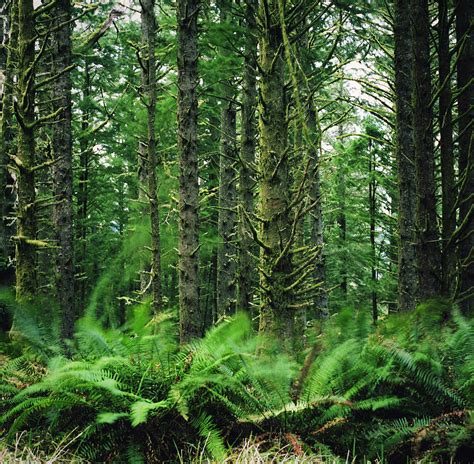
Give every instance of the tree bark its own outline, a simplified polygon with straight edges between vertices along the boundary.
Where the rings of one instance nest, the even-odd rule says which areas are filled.
[[[417,232],[417,259],[419,282],[418,297],[421,301],[440,295],[440,271],[441,259],[437,223],[436,204],[435,161],[433,135],[433,113],[431,103],[432,94],[431,83],[429,29],[429,21],[428,0],[412,0],[411,7],[413,46],[413,128],[415,152],[415,166],[417,182],[416,224]]]
[[[374,151],[372,148],[372,141],[369,140],[368,148],[369,152],[369,205],[370,227],[371,260],[371,280],[372,288],[371,292],[372,310],[372,319],[374,324],[376,324],[378,319],[378,313],[377,290],[376,291],[378,277],[377,273],[376,244],[376,209],[377,205],[376,198],[376,191],[377,185],[375,175],[375,156]]]
[[[412,133],[412,108],[411,104],[412,86],[411,72],[413,64],[413,55],[410,19],[410,0],[395,0],[395,22],[394,26],[395,48],[396,137],[396,151],[399,197],[398,220],[399,251],[398,260],[398,310],[403,311],[413,310],[416,305],[418,276],[416,265],[415,223],[416,211],[416,190],[415,157]]]
[[[35,76],[35,49],[36,39],[33,0],[19,0],[18,6],[19,18],[18,49],[18,57],[19,65],[18,69],[17,100],[15,111],[19,125],[18,148],[16,164],[17,184],[17,234],[15,238],[16,278],[16,296],[19,301],[31,299],[35,296],[37,289],[36,254],[36,246],[35,242],[37,234],[36,207],[35,176],[35,90],[34,86]]]
[[[285,67],[282,43],[282,30],[280,22],[278,0],[259,0],[259,48],[260,52],[259,61],[260,76],[259,83],[259,104],[260,158],[259,163],[260,185],[260,201],[259,210],[261,222],[259,238],[261,243],[260,256],[260,276],[261,298],[260,331],[271,335],[290,348],[294,338],[294,314],[291,282],[291,275],[293,268],[290,250],[291,246],[291,202],[287,138],[288,126],[286,115],[285,80]]]
[[[156,101],[156,58],[155,51],[156,19],[154,9],[155,0],[141,0],[142,38],[145,56],[142,56],[142,77],[143,97],[147,112],[146,174],[147,178],[147,191],[149,202],[149,209],[151,229],[151,268],[150,275],[151,279],[152,309],[155,314],[161,310],[162,304],[161,273],[161,258],[159,212],[157,185],[157,161],[155,125]]]
[[[473,81],[474,71],[474,28],[473,24],[474,16],[474,4],[469,0],[458,0],[456,14],[456,35],[458,44],[463,44],[461,53],[457,65],[457,72],[459,132],[460,211],[459,218],[459,250],[460,286],[457,298],[464,314],[473,316],[474,312],[474,147],[473,132],[474,110],[474,85]]]
[[[441,164],[442,199],[442,292],[447,298],[451,297],[454,289],[456,258],[456,254],[451,239],[456,227],[456,213],[455,209],[456,193],[455,173],[454,166],[452,113],[451,109],[452,101],[450,69],[449,29],[448,16],[448,0],[438,0],[438,57],[440,94],[439,95],[439,116],[440,138]]]
[[[199,0],[177,0],[177,17],[178,51],[177,57],[178,69],[178,150],[180,155],[179,204],[180,225],[179,230],[179,278],[180,322],[180,339],[183,343],[202,334],[202,320],[199,305],[199,193],[197,147],[197,126],[198,106],[196,89],[198,81],[197,64],[198,59],[197,38],[197,22],[199,7]]]
[[[256,138],[256,110],[257,98],[256,79],[257,57],[257,30],[256,17],[258,5],[256,0],[248,0],[246,4],[245,15],[246,36],[245,41],[244,76],[241,124],[241,160],[239,174],[239,195],[240,207],[239,230],[239,245],[238,298],[237,309],[250,313],[253,296],[253,287],[256,280],[252,278],[255,267],[252,255],[254,245],[245,215],[250,216],[254,211],[254,194],[253,190],[255,183],[253,175],[253,166],[255,162]]]
[[[77,298],[76,310],[79,315],[84,311],[87,291],[87,278],[86,267],[87,251],[88,228],[87,221],[89,206],[89,174],[91,150],[86,137],[82,136],[79,141],[80,152],[79,159],[79,175],[77,199],[77,229],[78,247],[76,247],[76,256],[77,272],[79,279],[76,280],[77,288],[76,294]],[[90,126],[90,112],[88,108],[91,91],[91,82],[90,65],[87,57],[84,63],[84,78],[82,90],[82,96],[84,107],[81,117],[81,127],[82,135],[86,133]]]
[[[18,37],[18,2],[13,2],[7,11],[5,4],[2,10],[3,19],[2,56],[1,70],[3,77],[1,100],[2,109],[0,145],[0,261],[0,286],[10,286],[14,281],[14,269],[10,262],[14,253],[11,238],[13,234],[11,223],[11,218],[14,200],[13,189],[13,179],[8,169],[11,157],[15,150],[15,129],[13,125],[13,108],[14,80],[16,71],[16,53]]]
[[[237,194],[236,185],[236,162],[237,158],[236,135],[236,109],[234,101],[235,96],[233,80],[227,69],[222,72],[226,76],[221,86],[222,94],[220,156],[219,189],[218,234],[220,241],[217,256],[217,307],[219,316],[228,315],[235,313],[236,305],[236,276],[237,272],[236,239],[236,198]],[[231,8],[232,0],[221,0],[219,4],[221,25],[229,24],[232,13]],[[221,49],[221,56],[230,59],[230,44],[225,43]]]
[[[314,265],[314,277],[315,283],[321,284],[314,299],[314,303],[317,317],[326,317],[328,314],[328,296],[326,286],[326,265],[324,245],[323,222],[323,214],[321,188],[321,164],[319,154],[319,145],[316,141],[320,139],[319,128],[318,130],[316,109],[310,100],[308,109],[307,120],[308,132],[311,138],[308,150],[308,154],[310,161],[309,198],[311,203],[316,202],[315,206],[310,213],[310,223],[311,245],[319,247],[319,254]]]
[[[57,297],[61,316],[61,338],[66,339],[72,338],[76,318],[75,307],[74,278],[74,269],[72,201],[73,182],[72,167],[72,129],[71,90],[72,86],[69,68],[72,63],[71,22],[71,7],[70,0],[58,0],[56,8],[56,16],[55,25],[58,29],[54,35],[53,51],[54,71],[57,75],[53,85],[54,109],[60,113],[53,127],[53,150],[55,162],[53,166],[53,190],[55,198],[53,209],[53,221],[57,250],[55,255],[56,261],[56,272],[55,276]]]

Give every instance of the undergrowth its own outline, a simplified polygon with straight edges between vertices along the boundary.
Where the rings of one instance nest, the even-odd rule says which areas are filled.
[[[443,303],[432,302],[421,306],[411,315],[390,316],[375,329],[364,314],[347,311],[334,316],[319,330],[308,334],[308,357],[304,366],[253,334],[249,319],[241,313],[210,330],[204,338],[182,347],[177,342],[174,313],[164,313],[151,318],[146,304],[134,308],[127,324],[119,329],[106,329],[93,319],[80,320],[73,343],[65,348],[59,343],[56,330],[35,318],[29,318],[30,308],[15,306],[16,352],[22,355],[3,361],[0,367],[0,422],[4,440],[12,444],[19,433],[48,433],[59,442],[67,436],[77,436],[70,449],[78,459],[94,462],[178,462],[190,453],[222,463],[237,452],[249,452],[248,437],[253,436],[253,446],[271,462],[272,445],[280,443],[285,456],[302,457],[298,462],[336,462],[345,462],[348,451],[355,461],[406,462],[408,458],[429,462],[466,462],[473,454],[474,324]]]

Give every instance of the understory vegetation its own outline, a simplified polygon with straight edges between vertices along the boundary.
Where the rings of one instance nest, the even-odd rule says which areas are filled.
[[[244,463],[250,446],[256,446],[270,460],[276,442],[298,462],[319,458],[326,462],[353,461],[406,462],[407,457],[425,462],[468,462],[473,453],[474,347],[474,324],[446,303],[434,301],[420,306],[409,316],[392,315],[374,328],[366,314],[343,310],[323,324],[307,328],[305,357],[295,359],[280,351],[277,342],[253,334],[250,319],[242,313],[222,322],[200,339],[179,347],[175,313],[167,312],[150,318],[148,304],[131,307],[127,324],[118,329],[104,329],[97,320],[87,318],[80,321],[74,338],[68,346],[63,347],[45,312],[43,320],[35,308],[18,305],[9,300],[17,315],[14,347],[22,354],[2,359],[0,368],[1,402],[1,425],[5,442],[14,443],[20,432],[27,430],[30,444],[50,435],[51,443],[43,442],[42,451],[53,454],[59,443],[68,443],[68,450],[76,459],[92,462],[189,462],[196,459],[224,462],[229,455],[240,456]],[[279,457],[273,462],[284,462],[284,454]]]

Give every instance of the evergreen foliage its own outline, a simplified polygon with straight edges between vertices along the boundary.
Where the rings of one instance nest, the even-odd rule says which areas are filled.
[[[21,342],[30,348],[21,357],[2,363],[2,424],[8,432],[4,439],[13,440],[19,431],[28,429],[33,436],[43,430],[60,437],[81,431],[81,436],[73,445],[75,455],[92,462],[103,461],[158,462],[177,459],[179,453],[201,443],[210,458],[220,461],[247,436],[268,432],[282,436],[293,435],[306,452],[314,453],[323,446],[340,456],[354,448],[358,457],[382,458],[394,463],[401,456],[437,460],[452,459],[464,461],[472,450],[472,409],[474,400],[472,342],[473,324],[444,302],[434,301],[421,306],[409,317],[391,316],[374,329],[365,314],[342,311],[326,323],[324,332],[314,339],[319,353],[309,370],[297,400],[292,395],[292,389],[301,367],[269,342],[252,334],[250,320],[243,313],[212,328],[204,338],[179,348],[173,313],[149,317],[149,305],[134,307],[128,323],[119,329],[104,329],[97,320],[85,319],[78,324],[71,359],[65,358],[60,345],[54,346],[33,317],[18,319],[18,327],[25,335]]]

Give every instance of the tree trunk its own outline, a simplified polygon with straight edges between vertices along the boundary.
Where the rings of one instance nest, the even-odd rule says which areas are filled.
[[[339,229],[339,245],[342,251],[341,256],[342,256],[340,274],[341,281],[340,286],[342,292],[342,296],[345,303],[347,300],[348,288],[347,255],[346,240],[347,230],[346,207],[346,166],[341,166],[339,171],[337,174],[337,183],[338,211],[337,222]],[[338,137],[342,137],[344,131],[342,125],[339,125],[338,130]]]
[[[456,259],[455,251],[451,239],[456,227],[456,214],[455,210],[456,190],[454,165],[452,113],[451,109],[452,101],[450,71],[449,29],[448,16],[448,0],[438,0],[438,51],[439,73],[439,85],[441,90],[439,96],[439,116],[441,164],[442,198],[442,291],[447,298],[452,296],[454,288]]]
[[[35,89],[33,84],[35,79],[35,49],[36,39],[33,0],[19,0],[18,6],[19,16],[18,55],[19,66],[18,70],[17,99],[15,111],[19,126],[18,148],[17,157],[15,161],[17,178],[17,234],[15,238],[16,246],[15,254],[16,262],[16,295],[18,300],[32,299],[37,292],[36,249],[37,224],[36,217],[35,168]]]
[[[198,106],[196,89],[198,84],[197,63],[198,59],[197,40],[197,20],[199,8],[199,0],[178,0],[177,7],[178,50],[177,54],[178,72],[178,151],[180,155],[179,204],[180,225],[179,230],[179,263],[180,339],[183,343],[202,334],[202,319],[199,306],[199,217],[198,213],[199,203],[198,165],[197,152],[197,118]]]
[[[259,67],[260,71],[259,88],[259,109],[260,155],[259,165],[260,183],[260,265],[261,306],[260,323],[260,331],[271,335],[290,348],[294,338],[294,314],[291,281],[291,275],[293,268],[290,250],[291,228],[290,210],[291,206],[287,137],[288,125],[286,114],[285,81],[285,66],[282,45],[282,30],[279,17],[278,0],[260,0],[259,9],[260,28],[259,39]]]
[[[145,56],[142,56],[142,79],[143,95],[147,111],[147,141],[146,145],[147,151],[146,165],[147,177],[147,191],[149,202],[149,209],[151,229],[151,287],[153,312],[157,313],[161,310],[162,304],[161,274],[160,235],[157,183],[157,160],[155,126],[156,100],[156,61],[155,50],[156,20],[154,10],[154,0],[141,0],[142,38]]]
[[[55,25],[58,29],[54,35],[53,51],[54,71],[57,75],[53,84],[54,106],[56,111],[60,111],[53,127],[53,150],[55,162],[53,166],[53,190],[55,198],[53,209],[53,223],[56,241],[56,273],[55,277],[57,296],[61,317],[61,338],[66,339],[72,338],[76,316],[75,311],[73,233],[72,204],[73,179],[72,172],[72,143],[71,78],[68,69],[72,64],[71,33],[71,7],[70,0],[58,0],[56,8],[56,16]]]
[[[398,307],[400,311],[412,310],[416,305],[418,275],[416,265],[415,223],[416,211],[416,188],[415,157],[412,133],[412,108],[411,104],[412,86],[411,72],[413,64],[413,56],[410,20],[410,0],[396,0],[394,32],[395,40],[395,80],[396,102],[396,150],[399,198],[398,221],[399,246],[398,267]]]
[[[371,260],[371,282],[372,288],[371,292],[372,308],[372,317],[374,324],[378,321],[378,315],[377,292],[376,290],[378,277],[377,279],[376,240],[376,193],[375,162],[375,156],[371,141],[369,140],[369,187],[369,205],[370,227]]]
[[[412,0],[410,14],[412,19],[413,53],[413,127],[415,154],[415,167],[417,183],[416,223],[417,233],[417,260],[419,281],[418,296],[421,301],[440,295],[440,269],[441,261],[437,223],[436,204],[435,161],[433,135],[433,113],[431,103],[432,94],[431,83],[428,0]]]
[[[459,158],[460,188],[460,223],[458,227],[459,235],[460,290],[457,298],[464,315],[474,315],[474,147],[473,132],[474,110],[474,85],[472,81],[474,73],[474,28],[472,23],[474,19],[474,3],[469,0],[458,0],[456,14],[456,34],[458,44],[464,43],[457,65],[458,106],[459,124]]]
[[[254,213],[254,196],[253,189],[255,182],[253,175],[253,165],[255,161],[256,139],[256,121],[255,117],[257,97],[256,86],[257,50],[257,30],[256,17],[258,5],[256,0],[249,0],[246,2],[245,19],[246,34],[245,45],[244,73],[241,132],[241,159],[239,177],[239,193],[240,207],[239,230],[239,245],[238,298],[237,309],[250,313],[253,296],[253,286],[256,282],[253,278],[255,266],[252,256],[254,245],[245,216]]]
[[[234,101],[235,96],[233,79],[229,74],[229,70],[223,70],[224,78],[221,87],[222,99],[221,120],[219,186],[218,233],[220,242],[218,247],[217,260],[217,308],[219,316],[228,315],[235,313],[236,301],[236,276],[237,270],[236,251],[236,161],[237,157],[236,146],[236,109]],[[231,10],[232,4],[231,0],[221,0],[219,4],[220,12],[220,21],[222,25],[228,24],[231,17]],[[230,59],[230,44],[225,42],[221,50],[221,55],[225,58]]]
[[[78,224],[77,233],[79,247],[76,247],[77,253],[77,260],[76,258],[78,279],[76,282],[77,286],[76,294],[77,298],[76,310],[79,316],[84,311],[87,289],[87,276],[86,269],[88,228],[87,223],[89,201],[89,174],[91,150],[85,136],[82,136],[79,141],[80,152],[79,159],[79,175],[77,199],[77,220]],[[82,134],[86,133],[90,125],[90,112],[87,107],[90,103],[89,101],[91,89],[91,85],[90,66],[87,57],[84,64],[84,79],[82,91],[83,102],[86,107],[83,111],[81,118],[81,128]]]
[[[308,132],[311,138],[308,150],[308,155],[311,161],[310,166],[309,195],[311,203],[316,202],[315,206],[310,213],[310,223],[311,245],[319,247],[319,254],[314,265],[314,277],[315,283],[321,284],[314,299],[314,303],[317,317],[326,317],[328,314],[328,296],[326,286],[326,265],[324,245],[323,224],[323,216],[321,192],[321,175],[319,151],[320,149],[318,140],[320,139],[319,129],[317,123],[317,111],[312,102],[310,100],[308,111],[307,120]]]
[[[140,226],[145,228],[148,222],[147,218],[149,202],[147,194],[147,147],[144,142],[140,141],[138,147],[138,180],[139,186],[138,197],[139,219]],[[139,294],[143,297],[148,291],[150,260],[147,253],[143,253],[144,255],[140,260],[139,278],[140,284]]]
[[[14,269],[10,262],[13,255],[12,243],[10,238],[13,234],[11,223],[11,218],[14,200],[13,195],[13,180],[8,168],[11,156],[15,149],[15,129],[13,125],[13,107],[14,79],[16,71],[16,54],[18,35],[18,4],[13,2],[7,12],[5,4],[2,10],[3,27],[1,72],[3,73],[3,84],[1,97],[2,111],[0,145],[0,260],[0,286],[10,286],[14,281]]]

